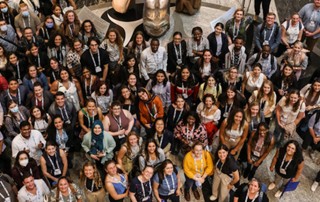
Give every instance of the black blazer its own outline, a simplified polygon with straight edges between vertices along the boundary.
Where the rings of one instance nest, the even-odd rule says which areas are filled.
[[[176,70],[177,62],[177,56],[175,52],[173,41],[167,44],[168,59],[167,62],[167,71],[170,73],[174,73]],[[186,41],[184,40],[181,41],[182,60],[182,64],[186,64],[186,56],[187,54]]]
[[[224,62],[225,54],[228,53],[228,42],[227,35],[225,33],[221,33],[222,40],[222,44],[221,53],[219,57],[221,61],[222,59]],[[212,33],[207,36],[209,37],[207,37],[209,41],[210,49],[211,50],[213,55],[216,56],[217,47],[217,43],[215,35],[215,32],[212,32]]]

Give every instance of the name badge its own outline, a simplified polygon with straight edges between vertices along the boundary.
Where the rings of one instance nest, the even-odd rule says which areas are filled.
[[[10,197],[6,197],[8,198],[5,198],[4,202],[11,202],[11,201]]]
[[[98,73],[102,71],[102,70],[100,66],[96,66],[95,69],[96,73]]]
[[[237,139],[233,138],[230,137],[229,141],[232,142],[236,142],[236,140]]]
[[[264,45],[269,45],[269,42],[268,41],[264,41],[263,44]]]
[[[260,157],[260,152],[256,151],[254,151],[253,154],[258,157]]]
[[[182,60],[180,59],[178,59],[177,62],[177,64],[182,64]]]
[[[187,99],[188,97],[188,95],[184,93],[183,96],[184,99]]]
[[[227,118],[228,116],[228,112],[225,112],[223,115],[224,118]]]
[[[149,200],[149,196],[145,197],[141,200],[144,201],[148,201]]]
[[[168,194],[169,195],[171,195],[175,193],[175,189],[171,189]]]
[[[20,85],[23,84],[22,80],[20,79],[18,79],[18,82]]]
[[[64,123],[69,124],[71,124],[71,122],[72,121],[68,120]]]
[[[57,176],[57,175],[61,175],[61,170],[59,169],[55,169],[54,171],[54,175]]]
[[[123,135],[119,135],[118,138],[121,139],[125,137],[124,133]]]
[[[315,21],[311,20],[309,23],[309,27],[315,27]]]
[[[281,167],[280,172],[281,174],[286,175],[286,170],[282,168]]]

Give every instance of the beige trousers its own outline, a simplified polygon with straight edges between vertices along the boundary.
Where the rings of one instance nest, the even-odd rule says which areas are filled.
[[[91,192],[87,190],[85,190],[85,195],[87,200],[85,201],[92,202],[105,202],[106,200],[106,194],[104,188],[99,189],[101,190],[95,192]]]
[[[232,180],[233,179],[229,176],[223,173],[221,173],[219,174],[220,171],[216,168],[215,171],[213,183],[212,192],[213,196],[219,198],[218,202],[224,202],[228,201],[228,199],[229,191],[230,191],[227,187],[227,186]]]

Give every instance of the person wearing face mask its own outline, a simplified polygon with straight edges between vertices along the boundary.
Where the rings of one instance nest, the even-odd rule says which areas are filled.
[[[55,22],[52,16],[47,16],[44,20],[43,26],[40,28],[39,32],[39,36],[43,38],[45,43],[46,44],[47,44],[52,34],[56,31],[57,31],[57,25],[56,27]]]
[[[12,100],[8,102],[8,112],[5,116],[5,126],[7,134],[6,135],[11,139],[12,139],[17,136],[20,132],[19,126],[22,121],[26,121],[29,119],[30,115],[28,109],[23,106],[19,106]]]
[[[0,3],[0,13],[3,19],[5,19],[5,20],[7,24],[12,26],[13,28],[14,24],[14,20],[15,16],[17,16],[18,15],[17,8],[12,6],[13,5],[9,5],[10,2],[2,1]],[[11,2],[12,4],[12,1]]]
[[[12,144],[12,157],[15,158],[19,151],[23,151],[23,150],[29,153],[30,157],[34,158],[36,161],[38,166],[39,164],[40,166],[40,158],[42,154],[42,150],[45,146],[46,142],[42,135],[39,131],[35,130],[31,130],[31,126],[29,122],[27,121],[22,121],[20,124],[20,129],[21,133],[19,134],[13,139]]]
[[[27,4],[23,3],[19,4],[20,12],[15,18],[14,22],[17,33],[19,38],[23,37],[22,36],[22,29],[23,31],[26,27],[30,27],[34,33],[38,34],[40,28],[41,22],[34,12],[30,11]]]
[[[40,170],[35,160],[29,156],[29,153],[23,150],[24,151],[19,151],[15,159],[15,162],[12,169],[11,174],[12,172],[12,177],[14,180],[16,184],[18,189],[20,189],[23,185],[23,175],[29,173],[27,174],[31,174],[35,179],[40,179]]]
[[[275,72],[276,74],[277,68],[278,70],[277,64],[277,60],[275,56],[271,53],[272,51],[271,46],[269,45],[263,45],[261,50],[259,53],[255,53],[255,54],[251,56],[247,62],[248,69],[253,69],[254,66],[253,65],[257,63],[260,63],[262,66],[262,73],[268,77],[270,79]]]
[[[17,47],[13,44],[16,44],[17,42],[16,34],[14,29],[9,23],[8,25],[5,19],[0,17],[0,45],[8,52],[12,52],[16,51]],[[0,5],[1,7],[1,3]]]
[[[246,49],[244,46],[244,39],[239,36],[235,38],[233,43],[232,44],[228,46],[229,51],[225,56],[225,69],[230,69],[231,67],[235,67],[237,68],[239,73],[242,74],[245,72],[245,66],[247,58]]]

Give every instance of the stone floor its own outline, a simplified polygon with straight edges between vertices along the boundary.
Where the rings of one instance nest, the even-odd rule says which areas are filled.
[[[165,42],[164,43],[170,40],[173,32],[177,30],[182,31],[186,36],[190,36],[192,27],[199,24],[204,30],[204,34],[206,35],[212,31],[209,22],[224,14],[228,8],[233,6],[240,7],[242,3],[242,0],[203,0],[203,6],[198,14],[194,16],[188,16],[181,14],[174,13],[174,7],[171,8],[171,19],[173,23],[167,34],[160,39]],[[301,178],[301,182],[296,191],[287,193],[279,200],[279,199],[274,198],[275,191],[268,191],[267,193],[270,201],[293,202],[299,201],[304,202],[315,202],[320,201],[320,188],[318,188],[316,192],[311,192],[310,187],[314,178],[320,167],[314,163],[305,152],[305,166]],[[309,0],[272,0],[270,10],[276,13],[279,13],[279,19],[284,19],[284,16],[293,11],[299,10],[300,6]],[[272,175],[268,169],[275,152],[274,149],[264,162],[259,168],[255,176],[267,185],[272,178]],[[318,68],[320,59],[318,55],[312,53],[312,63],[308,68],[304,76],[304,82],[307,82],[310,77],[317,68]],[[78,179],[78,173],[84,161],[83,156],[79,154],[76,154],[74,160],[74,169],[71,170],[72,179]],[[90,7],[97,16],[101,17],[110,5],[111,3]],[[251,0],[247,0],[245,3],[245,9],[248,9],[248,14],[254,14],[253,4],[255,2],[252,0],[250,6],[248,5]],[[179,167],[181,165],[182,157],[173,156],[172,159]],[[194,198],[192,193],[191,196],[193,202],[197,201]],[[300,138],[298,136],[295,138],[301,142]],[[180,201],[184,201],[183,196]],[[204,201],[202,197],[199,201]]]

